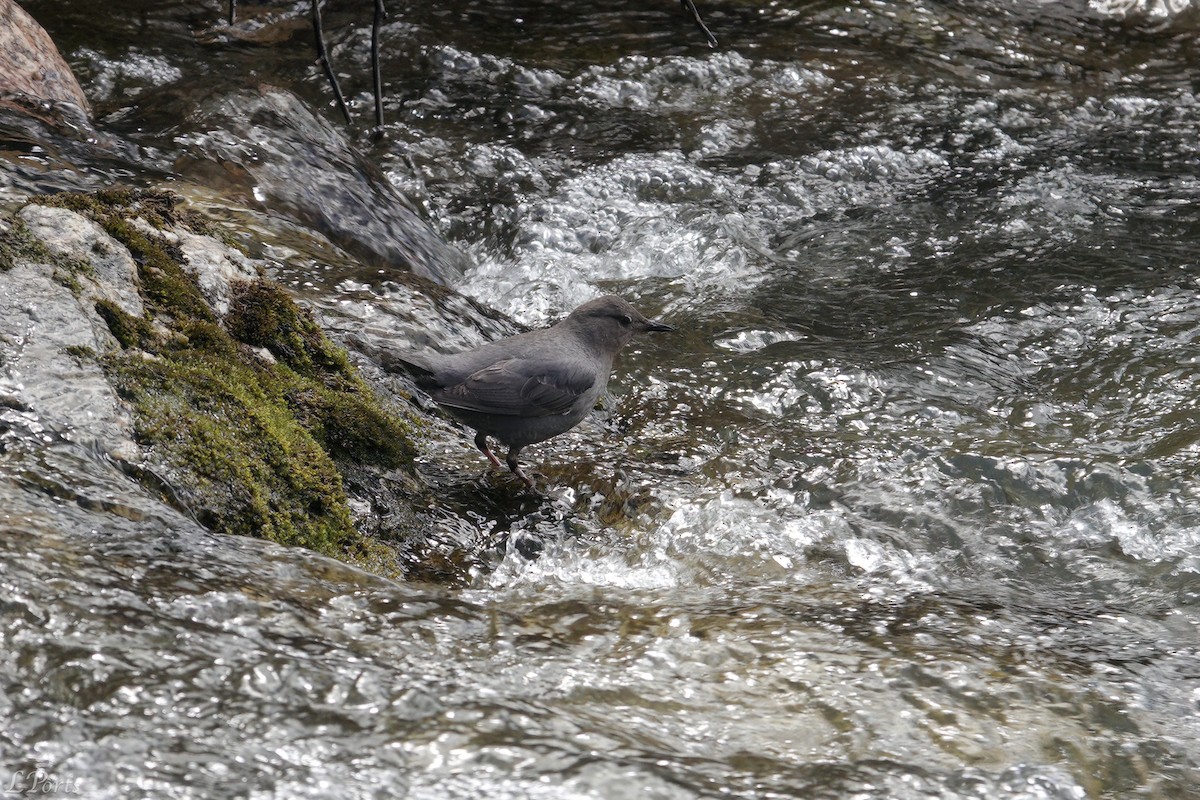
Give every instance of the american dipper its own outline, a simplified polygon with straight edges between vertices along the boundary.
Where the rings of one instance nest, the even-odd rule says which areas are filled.
[[[627,302],[617,296],[604,296],[579,306],[564,319],[550,328],[520,334],[456,354],[406,353],[393,356],[421,388],[452,415],[477,432],[474,443],[497,469],[501,464],[488,447],[488,435],[509,447],[506,461],[510,470],[532,489],[533,481],[521,470],[517,456],[524,446],[549,439],[575,427],[593,408],[605,389],[616,354],[638,334],[650,331],[673,331],[670,325],[648,319]]]

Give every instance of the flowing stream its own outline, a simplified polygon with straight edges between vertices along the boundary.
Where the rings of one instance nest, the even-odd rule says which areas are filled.
[[[31,790],[32,774],[89,798],[1063,798],[1200,798],[1200,6],[1185,0],[1129,2],[699,2],[721,44],[712,50],[675,4],[451,0],[393,5],[383,29],[386,135],[370,137],[369,3],[331,2],[324,15],[332,55],[356,118],[349,129],[333,111],[307,26],[308,2],[240,6],[245,20],[229,30],[222,2],[116,3],[34,0],[22,3],[52,34],[92,100],[106,150],[6,136],[1,197],[122,182],[168,184],[234,226],[336,333],[407,347],[457,348],[552,320],[598,293],[618,293],[679,331],[644,340],[622,356],[602,414],[524,456],[546,493],[534,496],[488,466],[460,428],[433,416],[419,465],[437,495],[428,552],[442,580],[383,581],[299,549],[210,533],[143,493],[105,459],[15,409],[0,408],[0,782]],[[373,169],[465,256],[432,274],[458,294],[389,267],[387,221],[339,218],[347,200],[307,190],[318,176],[347,195]],[[258,102],[263,84],[287,92],[296,111]],[[363,368],[400,392],[408,385],[356,354]]]

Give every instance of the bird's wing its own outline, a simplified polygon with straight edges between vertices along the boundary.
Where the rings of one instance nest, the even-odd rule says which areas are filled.
[[[523,359],[506,359],[479,370],[465,378],[461,383],[444,388],[433,396],[437,401],[446,406],[483,413],[527,417],[560,415],[570,412],[578,400],[594,386],[597,378],[593,371],[570,362],[535,362]]]

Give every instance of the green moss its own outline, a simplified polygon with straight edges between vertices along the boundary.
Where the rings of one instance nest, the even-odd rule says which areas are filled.
[[[126,312],[117,303],[107,300],[97,300],[94,305],[95,310],[105,322],[109,330],[123,348],[139,347],[148,346],[153,338],[152,328],[148,320],[142,317],[136,317]]]
[[[77,297],[83,294],[83,286],[78,279],[73,273],[55,270],[52,276],[55,281],[67,288]]]
[[[83,294],[83,287],[79,277],[95,275],[91,264],[83,259],[53,252],[41,241],[35,237],[25,222],[18,217],[13,220],[8,231],[0,235],[0,272],[10,270],[18,260],[49,265],[53,267],[52,277],[55,281],[68,288],[77,296]]]
[[[52,253],[49,260],[53,267],[52,276],[54,280],[71,290],[77,297],[83,294],[83,284],[79,281],[81,277],[94,277],[95,271],[91,263],[80,258],[60,253]]]
[[[98,219],[119,208],[125,216],[141,218],[159,231],[180,227],[197,234],[210,236],[248,256],[245,247],[226,231],[203,216],[184,207],[182,197],[168,190],[137,190],[129,188],[112,188],[89,194],[67,193],[35,196],[32,201],[40,205],[64,208]]]
[[[68,209],[93,219],[111,236],[126,246],[137,265],[143,299],[151,305],[151,315],[182,319],[192,318],[216,322],[215,315],[204,299],[194,279],[181,265],[182,254],[163,239],[151,236],[132,222],[133,218],[140,218],[161,229],[184,224],[184,215],[175,211],[180,198],[172,193],[159,191],[137,191],[130,189],[110,189],[91,194],[66,193],[36,196],[32,202],[45,206]]]
[[[360,546],[351,522],[341,477],[331,458],[279,400],[269,395],[256,369],[199,352],[172,359],[148,359],[138,354],[121,354],[105,360],[119,393],[135,410],[135,432],[140,442],[163,452],[181,474],[177,480],[189,496],[204,499],[194,511],[204,525],[230,533],[259,536],[284,544],[300,544],[326,554],[342,558]]]
[[[312,376],[320,374],[349,379],[354,375],[344,353],[327,339],[308,311],[298,306],[281,286],[270,281],[239,281],[234,284],[226,325],[233,336],[251,346],[266,348],[279,360],[303,375]]]
[[[231,334],[248,346],[266,348],[294,377],[281,387],[289,405],[326,450],[340,458],[392,468],[411,464],[414,453],[410,443],[411,431],[406,421],[382,407],[372,391],[356,374],[343,351],[328,341],[308,310],[298,306],[281,286],[270,281],[261,280],[234,284],[230,310],[224,321]]]
[[[368,387],[364,385],[359,388],[337,391],[322,387],[305,386],[287,394],[290,406],[325,449],[339,459],[389,468],[399,468],[411,464],[414,455],[410,427],[404,420],[382,408]]]
[[[170,191],[138,190],[126,187],[117,187],[86,194],[68,192],[57,194],[35,196],[32,201],[39,205],[68,209],[95,219],[106,216],[115,210],[128,211],[131,216],[138,216],[160,230],[179,224],[176,209],[183,199]]]
[[[160,239],[153,239],[125,218],[110,214],[98,220],[107,233],[126,246],[137,265],[142,300],[149,306],[148,312],[157,317],[165,317],[171,320],[197,320],[216,323],[215,314],[203,296],[193,276],[181,265],[182,255],[177,249]]]
[[[229,315],[222,321],[207,304],[194,278],[181,265],[181,256],[163,239],[130,221],[137,216],[163,228],[184,224],[174,195],[117,190],[88,195],[64,194],[38,200],[89,216],[128,249],[136,262],[145,315],[137,318],[110,301],[96,301],[95,308],[123,349],[98,359],[133,412],[136,436],[157,463],[166,465],[176,500],[206,526],[219,531],[258,536],[288,545],[301,545],[384,574],[400,572],[399,556],[393,545],[361,534],[352,524],[341,468],[369,464],[389,469],[410,469],[413,451],[408,421],[385,407],[351,367],[345,354],[328,340],[312,318],[280,286],[260,279],[236,285]],[[267,348],[276,360],[261,359],[254,348]]]
[[[13,268],[18,260],[39,263],[52,263],[55,257],[44,244],[34,236],[22,219],[14,217],[8,230],[0,235],[0,272],[5,272]]]

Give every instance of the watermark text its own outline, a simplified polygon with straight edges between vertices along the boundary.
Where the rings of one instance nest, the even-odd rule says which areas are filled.
[[[35,770],[16,770],[11,773],[7,782],[3,789],[3,795],[20,795],[24,796],[66,794],[77,795],[82,793],[74,776],[58,776],[39,768]]]

